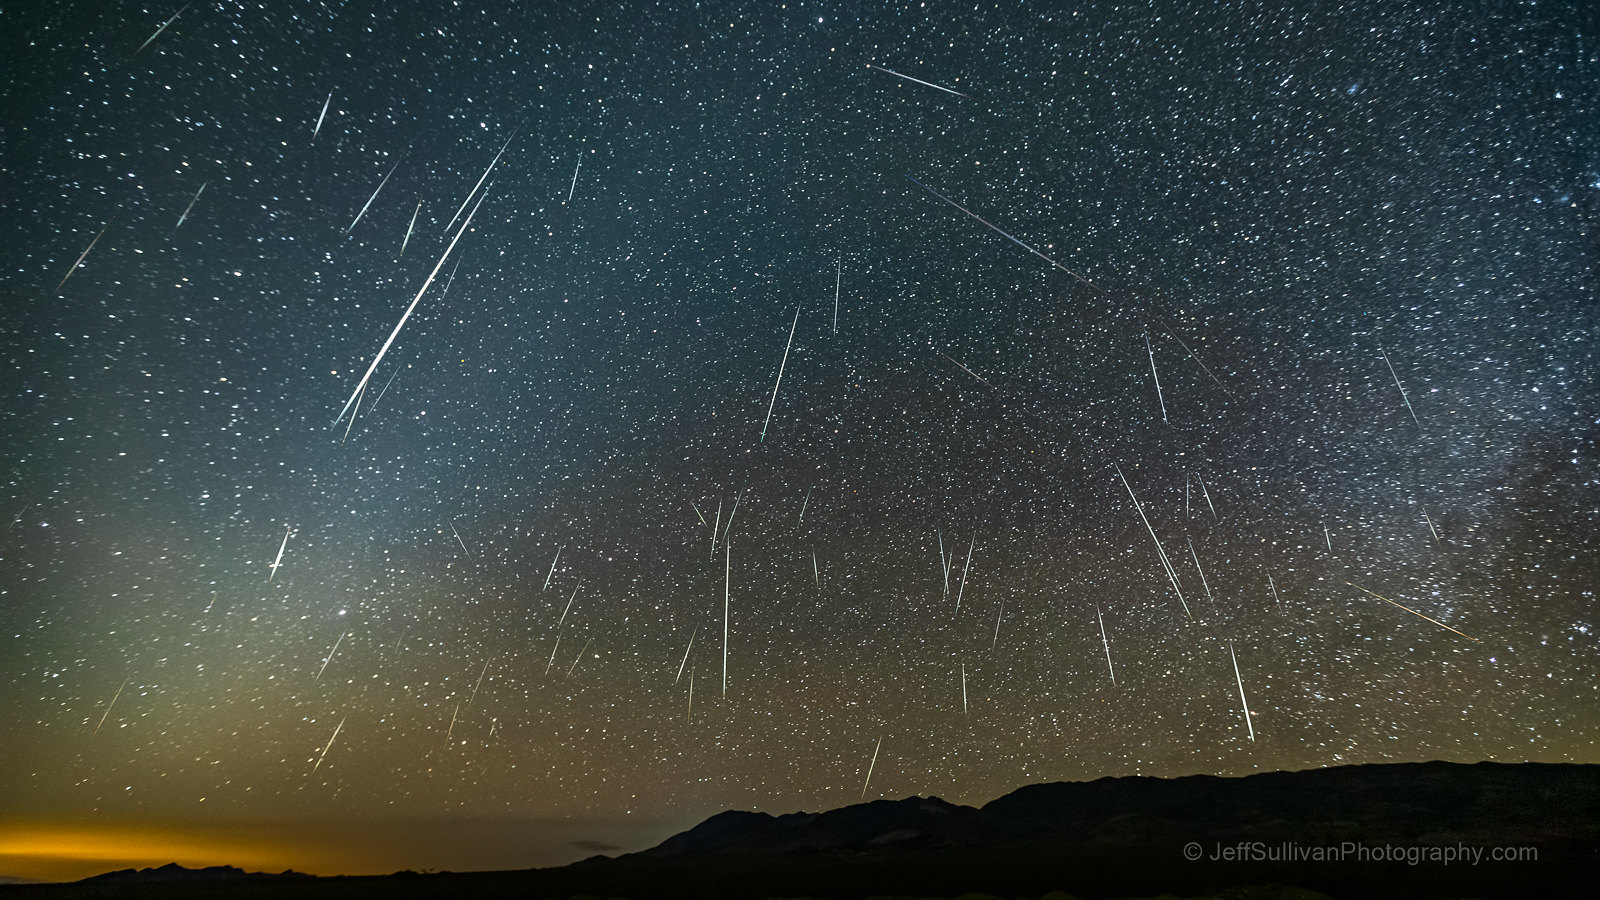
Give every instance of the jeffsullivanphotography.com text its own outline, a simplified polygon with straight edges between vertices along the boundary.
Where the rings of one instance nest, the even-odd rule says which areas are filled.
[[[1433,845],[1367,844],[1351,841],[1322,845],[1290,842],[1244,841],[1204,845],[1199,842],[1189,842],[1183,846],[1183,857],[1189,861],[1229,862],[1388,863],[1455,865],[1478,865],[1485,862],[1537,862],[1538,848],[1521,846]]]

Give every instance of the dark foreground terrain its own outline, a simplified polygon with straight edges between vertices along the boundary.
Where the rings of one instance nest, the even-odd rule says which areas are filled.
[[[976,892],[1001,897],[1170,895],[1238,900],[1311,900],[1315,898],[1466,898],[1589,897],[1600,865],[1600,766],[1425,763],[1359,766],[1228,779],[1202,776],[1170,780],[1131,778],[1027,786],[976,809],[929,798],[871,802],[820,814],[721,813],[649,850],[613,859],[598,857],[558,869],[326,878],[170,868],[111,874],[71,884],[18,886],[0,890],[17,898],[236,898],[629,897],[634,898],[953,897]]]

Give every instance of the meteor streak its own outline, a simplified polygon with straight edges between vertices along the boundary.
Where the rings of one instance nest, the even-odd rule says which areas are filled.
[[[113,220],[107,222],[107,223],[86,248],[56,287],[52,296],[59,295],[61,289],[69,278],[82,264],[84,260],[104,234],[115,219],[113,216]]]
[[[1393,605],[1472,641],[1479,644],[1483,642],[1447,625],[1395,601],[1349,582],[1345,580],[1346,584]]]
[[[902,79],[926,86],[951,94],[965,98],[972,99],[969,95],[935,84],[903,74],[887,68],[868,63],[867,67],[893,75]]]
[[[328,751],[331,747],[338,734],[342,730],[342,726],[347,719],[347,715],[342,717],[340,722],[319,756],[318,760],[313,769],[313,774],[318,770]]]
[[[97,734],[109,715],[109,713],[114,706],[115,702],[120,698],[120,694],[126,686],[127,680],[125,679],[105,711],[93,734]]]
[[[135,55],[143,50],[171,25],[173,21],[185,11],[192,4],[193,0],[190,0],[167,20],[136,50]]]
[[[1232,642],[1229,642],[1230,653],[1240,693],[1244,717],[1252,744],[1255,739],[1247,702]]]
[[[880,735],[876,745],[874,751],[866,776],[862,790],[860,799],[864,800],[875,765],[879,750],[881,748],[882,736]]]
[[[314,142],[322,126],[327,111],[331,102],[331,98],[333,91],[330,91],[327,96],[314,128],[312,142]]]
[[[190,212],[209,182],[203,182],[180,217],[173,230],[174,233],[184,224]]]
[[[364,216],[366,212],[382,188],[397,169],[402,160],[397,160],[392,168],[384,177],[371,196],[347,229],[346,234],[348,235]]]
[[[1104,291],[1082,276],[1064,266],[1027,244],[1021,241],[950,198],[907,175],[907,178],[920,187],[1001,235],[1036,256],[1046,261],[1056,268],[1070,275],[1087,286],[1104,295]]]
[[[269,575],[268,583],[272,581],[275,574],[281,564],[281,560],[288,540],[290,535],[290,526],[286,526],[286,532],[275,560],[271,567],[272,571]]]
[[[797,325],[800,308],[797,303],[797,309],[777,376],[772,397],[769,403],[769,410],[763,426],[760,441],[764,442],[764,438],[769,424],[784,369],[792,345],[792,341]]]
[[[1109,643],[1105,629],[1100,607],[1097,603],[1097,619],[1102,635],[1103,644],[1107,660],[1110,679],[1113,685],[1115,685],[1114,669],[1109,649]]]
[[[335,426],[349,410],[401,330],[413,312],[425,292],[435,279],[437,274],[461,237],[470,225],[471,221],[482,202],[483,198],[479,198],[479,204],[469,214],[434,268],[381,348],[349,399],[332,424]]]

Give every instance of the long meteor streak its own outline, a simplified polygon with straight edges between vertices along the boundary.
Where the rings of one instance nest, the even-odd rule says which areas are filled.
[[[1167,411],[1164,402],[1164,396],[1161,388],[1153,354],[1153,350],[1147,333],[1144,335],[1155,385],[1157,391],[1164,422],[1168,422]]]
[[[455,527],[452,523],[449,523],[453,533],[457,539],[459,544],[470,561],[475,561]]]
[[[126,678],[111,701],[96,728],[94,733],[97,734],[109,715],[109,713],[125,687],[127,682]]]
[[[1408,411],[1412,416],[1415,424],[1420,428],[1420,422],[1398,377],[1386,353],[1380,345],[1379,349],[1402,397],[1402,399]]]
[[[320,767],[320,765],[325,758],[328,752],[347,718],[347,715],[342,717],[340,722],[319,756],[318,760],[313,769],[314,774]]]
[[[162,33],[192,4],[193,0],[190,0],[167,20],[136,50],[135,55],[142,51]]]
[[[1479,644],[1483,642],[1447,625],[1388,598],[1349,582],[1345,580],[1346,584],[1413,614],[1472,641]]]
[[[511,141],[515,136],[515,130],[505,143],[486,169],[479,181],[465,199],[453,217],[446,229],[454,225],[456,220],[478,190],[483,184]]]
[[[1120,470],[1120,466],[1115,466],[1116,470],[1130,496],[1141,519],[1146,526],[1158,550],[1158,554],[1170,581],[1187,615],[1192,621],[1193,617],[1183,597],[1175,571],[1163,549],[1137,498],[1125,476]]]
[[[473,208],[417,294],[377,354],[349,399],[332,424],[336,425],[350,409],[404,325],[411,315],[425,292],[431,285],[458,241],[470,225],[471,221],[483,201],[481,196],[478,205]]]
[[[327,111],[331,102],[332,90],[328,94],[323,107],[315,125],[312,140],[314,142],[322,126]]]
[[[876,744],[874,751],[864,783],[861,794],[861,798],[863,801],[867,791],[873,771],[875,767],[875,762],[881,747],[882,738],[881,734]]]
[[[1230,653],[1240,693],[1244,716],[1251,741],[1255,742],[1255,738],[1244,690],[1232,642],[1229,642]]]
[[[207,185],[209,182],[203,182],[199,189],[191,200],[173,229],[174,233],[178,230],[185,221]]]
[[[992,390],[999,390],[986,380],[958,361],[944,353],[936,350],[938,352],[948,360],[979,381]]]
[[[1108,640],[1103,621],[1100,607],[1097,603],[1097,618],[1102,635],[1103,644],[1107,660],[1110,679],[1113,685],[1116,684]]]
[[[692,647],[693,642],[698,630],[697,625],[691,635],[678,671],[674,683],[677,684],[681,678],[682,674]]]
[[[286,525],[286,533],[271,569],[268,581],[270,583],[279,567],[291,531],[291,527]]]
[[[883,67],[868,63],[867,67],[919,84],[933,88],[941,91],[968,99],[972,99],[969,95],[929,82]]]
[[[113,216],[113,220],[107,222],[107,223],[86,248],[56,287],[51,296],[58,295],[67,280],[74,274],[115,219]]]
[[[1104,295],[1106,292],[1074,271],[1069,269],[1031,246],[1021,241],[950,198],[908,175],[906,178],[940,199],[956,208],[1036,256],[1046,261],[1056,268],[1070,275],[1082,283]]]
[[[348,634],[348,631],[344,631],[336,642],[318,672],[314,679],[314,683],[318,681],[342,643],[343,638]]]
[[[348,235],[364,216],[372,203],[376,198],[382,188],[397,169],[402,160],[397,160],[394,165],[381,181],[369,199],[347,229],[346,234]]]
[[[791,330],[775,383],[773,394],[769,404],[769,410],[763,426],[760,441],[764,442],[764,438],[768,427],[783,373],[790,350],[800,311],[800,307],[797,303],[797,308]]]

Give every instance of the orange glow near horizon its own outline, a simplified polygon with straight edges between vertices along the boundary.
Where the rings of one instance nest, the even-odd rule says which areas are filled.
[[[12,823],[0,826],[0,875],[52,881],[70,881],[124,868],[156,867],[174,862],[190,868],[231,864],[247,870],[274,871],[298,867],[289,862],[305,856],[298,848],[231,835],[158,828],[91,826],[84,827],[34,826]]]

